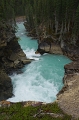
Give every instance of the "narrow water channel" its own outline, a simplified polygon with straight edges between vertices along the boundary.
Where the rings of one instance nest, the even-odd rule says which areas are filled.
[[[64,75],[64,65],[72,61],[66,57],[62,55],[45,54],[41,56],[42,55],[36,55],[35,52],[37,48],[38,44],[37,45],[37,40],[32,40],[30,36],[29,38],[27,35],[27,32],[24,27],[23,24],[24,23],[17,23],[18,27],[18,33],[17,31],[16,36],[20,37],[19,43],[21,46],[21,47],[25,53],[28,58],[32,58],[36,60],[22,68],[23,72],[22,74],[15,74],[11,76],[13,85],[13,93],[15,96],[11,97],[13,98],[7,99],[12,102],[26,101],[30,100],[31,101],[37,101],[48,102],[46,103],[52,102],[56,99],[56,95],[58,92],[62,87],[63,86],[62,79]]]

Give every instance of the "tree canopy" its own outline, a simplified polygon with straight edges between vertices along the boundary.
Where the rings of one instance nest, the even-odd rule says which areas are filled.
[[[40,32],[40,28],[45,29],[46,29],[46,35],[51,35],[55,36],[58,41],[67,40],[71,43],[75,43],[76,43],[76,39],[78,42],[79,36],[79,0],[16,0],[1,0],[0,3],[0,20],[2,19],[6,20],[11,19],[15,19],[16,16],[20,16],[25,15],[26,17],[27,23],[30,27],[31,29],[35,29],[37,36],[39,36],[43,33]],[[74,41],[75,39],[75,42]]]

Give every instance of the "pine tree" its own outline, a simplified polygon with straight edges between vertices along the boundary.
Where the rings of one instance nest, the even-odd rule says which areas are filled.
[[[79,4],[76,11],[75,19],[74,28],[74,33],[77,35],[79,35]]]

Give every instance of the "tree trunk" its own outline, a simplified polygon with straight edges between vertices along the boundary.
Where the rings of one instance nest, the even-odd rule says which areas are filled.
[[[63,23],[62,21],[61,31],[60,29],[60,34],[59,41],[62,41],[62,37],[63,31]]]
[[[64,33],[68,32],[67,31],[66,23],[65,21],[65,26]]]
[[[58,22],[56,17],[56,13],[55,16],[55,33],[57,33],[58,29]]]
[[[69,33],[70,25],[70,20],[68,23],[68,31]]]

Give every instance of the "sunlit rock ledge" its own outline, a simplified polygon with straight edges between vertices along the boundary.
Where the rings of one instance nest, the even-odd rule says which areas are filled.
[[[57,100],[58,104],[63,111],[68,114],[73,116],[75,118],[79,118],[79,62],[78,61],[74,62],[73,62],[69,64],[65,65],[64,69],[65,67],[65,74],[63,80],[64,86],[60,92],[59,92],[57,96]]]

